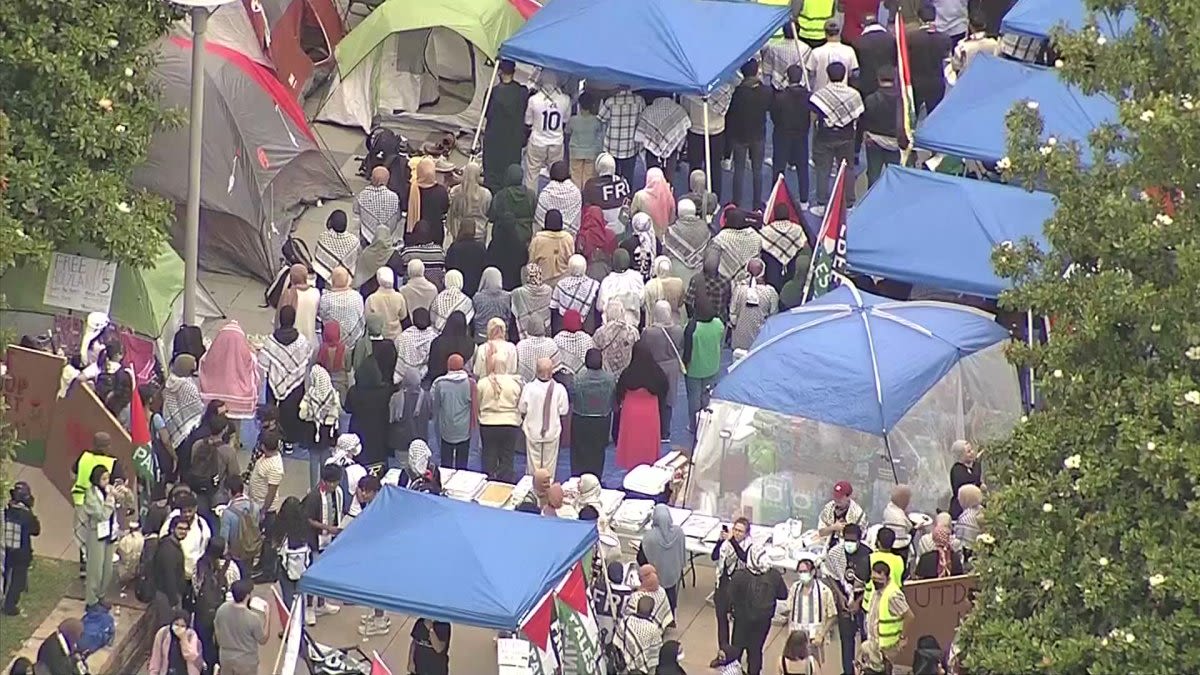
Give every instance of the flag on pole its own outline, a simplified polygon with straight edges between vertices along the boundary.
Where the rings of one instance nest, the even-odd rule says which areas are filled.
[[[286,630],[290,620],[290,609],[287,604],[283,600],[277,585],[272,585],[272,595],[277,615],[280,621],[280,630]]]
[[[777,204],[784,204],[788,210],[787,221],[803,224],[800,213],[791,197],[790,192],[782,173],[777,178],[765,206],[763,217],[764,224],[777,220],[774,215]]]
[[[132,397],[130,407],[130,418],[129,427],[131,444],[135,447],[131,457],[134,470],[138,478],[146,484],[152,484],[155,478],[155,463],[151,445],[152,441],[149,424],[138,388],[137,376],[133,366],[126,369],[130,374],[132,386]]]
[[[562,640],[562,656],[563,672],[579,675],[604,675],[601,667],[602,655],[598,626],[589,611],[588,594],[581,563],[577,562],[558,587],[556,594],[556,608]]]
[[[894,27],[898,66],[897,83],[900,93],[898,100],[898,136],[897,140],[901,151],[901,164],[907,166],[912,147],[916,117],[911,68],[907,43],[906,29],[901,12],[896,12]]]
[[[386,665],[381,657],[374,649],[371,656],[371,664],[370,675],[393,675],[391,669]]]
[[[824,294],[838,284],[834,273],[842,274],[845,270],[845,237],[846,219],[845,196],[847,178],[847,164],[843,161],[840,166],[835,181],[830,201],[827,206],[814,250],[803,295],[806,302]]]
[[[555,600],[553,591],[550,591],[527,617],[521,624],[520,633],[535,647],[534,672],[538,675],[548,675],[554,672],[558,665],[551,638],[551,629],[554,618]]]

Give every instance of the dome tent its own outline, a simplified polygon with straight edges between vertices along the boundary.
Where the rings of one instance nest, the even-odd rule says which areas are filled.
[[[266,281],[272,280],[279,268],[282,244],[307,203],[349,195],[348,185],[318,143],[297,101],[269,70],[243,54],[215,43],[206,43],[200,230],[200,265],[207,270],[251,275]],[[188,127],[184,125],[157,131],[151,142],[146,162],[134,173],[134,184],[176,202],[176,219],[171,232],[178,250],[182,250],[188,179]],[[160,41],[154,73],[162,88],[162,106],[188,112],[191,77],[191,40],[176,36]]]
[[[931,512],[948,501],[952,443],[961,437],[977,442],[1005,436],[1022,414],[1016,371],[1002,353],[1009,336],[987,313],[963,306],[938,302],[900,302],[860,292],[847,284],[804,306],[771,318],[762,329],[748,355],[734,365],[716,387],[709,414],[703,419],[694,454],[695,474],[688,499],[689,506],[701,512],[727,517],[737,512],[765,525],[796,517],[813,526],[836,481],[849,480],[855,487],[855,498],[877,521],[894,483],[908,483],[913,489],[913,509]]]

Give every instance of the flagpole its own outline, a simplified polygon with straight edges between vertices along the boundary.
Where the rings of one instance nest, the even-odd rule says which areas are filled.
[[[1026,324],[1027,334],[1027,342],[1031,350],[1035,345],[1034,335],[1034,320],[1031,308],[1027,312],[1027,320]],[[1031,411],[1035,405],[1034,381],[1035,377],[1034,369],[1031,365],[1028,369],[1029,385],[1029,404]]]
[[[288,644],[290,633],[293,628],[292,613],[299,611],[299,604],[302,600],[302,594],[296,593],[290,610],[288,623],[284,626],[283,634],[271,673],[279,673],[282,660]]]
[[[712,165],[709,114],[709,105],[707,94],[703,99],[704,144],[705,158],[705,166],[707,187],[708,191],[715,194],[719,193],[719,189],[714,189],[714,185],[712,179]],[[702,204],[700,217],[705,218],[703,203],[707,202],[706,195],[702,195],[701,200]]]
[[[479,139],[493,91],[497,75],[500,62],[499,56],[497,56],[487,90],[486,89],[483,105],[478,124],[476,126],[470,151],[470,158],[473,159],[477,156],[477,148]]]
[[[826,237],[826,230],[830,217],[830,207],[834,199],[838,199],[845,179],[846,163],[844,159],[839,166],[829,204],[825,205],[826,209],[822,218],[822,222],[817,239],[813,247],[813,251],[802,294],[802,300],[801,305],[806,304],[809,299],[809,294],[814,276],[814,266],[819,246],[822,246]]]

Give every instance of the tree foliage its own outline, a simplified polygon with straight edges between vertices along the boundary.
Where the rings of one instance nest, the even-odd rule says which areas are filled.
[[[1133,9],[1139,18],[1133,33],[1121,39],[1105,38],[1093,29],[1058,37],[1062,76],[1087,91],[1102,91],[1119,102],[1120,124],[1094,130],[1089,143],[1098,161],[1088,169],[1078,161],[1078,148],[1045,136],[1035,102],[1018,107],[1009,117],[1010,179],[1053,192],[1059,209],[1045,228],[1051,250],[1039,252],[1026,243],[999,248],[993,258],[998,270],[1018,283],[1001,301],[1009,308],[1054,319],[1048,345],[1012,349],[1013,360],[1034,368],[1045,408],[1020,425],[1010,440],[989,450],[992,493],[986,508],[986,535],[980,562],[981,593],[960,637],[971,672],[992,674],[1145,675],[1200,672],[1200,386],[1200,0],[1086,0],[1092,8]]]
[[[133,169],[144,160],[153,129],[168,120],[151,80],[152,43],[166,32],[174,10],[160,0],[106,0],[102,2],[57,0],[4,0],[0,2],[0,222],[0,272],[26,256],[42,257],[61,245],[92,244],[109,259],[136,264],[148,264],[165,239],[171,208],[165,201],[131,189],[128,181]]]

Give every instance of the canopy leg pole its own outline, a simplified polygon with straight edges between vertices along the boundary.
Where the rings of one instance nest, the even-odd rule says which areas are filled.
[[[486,92],[480,117],[475,130],[471,147],[470,157],[473,159],[478,155],[479,151],[478,142],[484,122],[497,76],[500,59],[498,55],[495,60],[491,77]]]
[[[709,112],[709,104],[707,95],[703,100],[704,143],[705,157],[705,165],[706,179],[709,191],[715,194],[719,191],[715,189],[712,179],[712,159],[710,133]],[[702,197],[702,202],[707,200]],[[703,212],[700,216],[704,217]]]
[[[899,485],[900,484],[894,458],[893,457],[888,434],[886,431],[883,435],[884,446],[887,459],[892,476],[895,484]]]
[[[1028,309],[1026,318],[1027,342],[1031,349],[1035,346],[1034,325],[1034,321],[1032,309]],[[1029,406],[1030,410],[1033,410],[1035,406],[1035,394],[1034,390],[1035,386],[1035,374],[1034,369],[1031,365],[1028,369],[1028,384]]]

